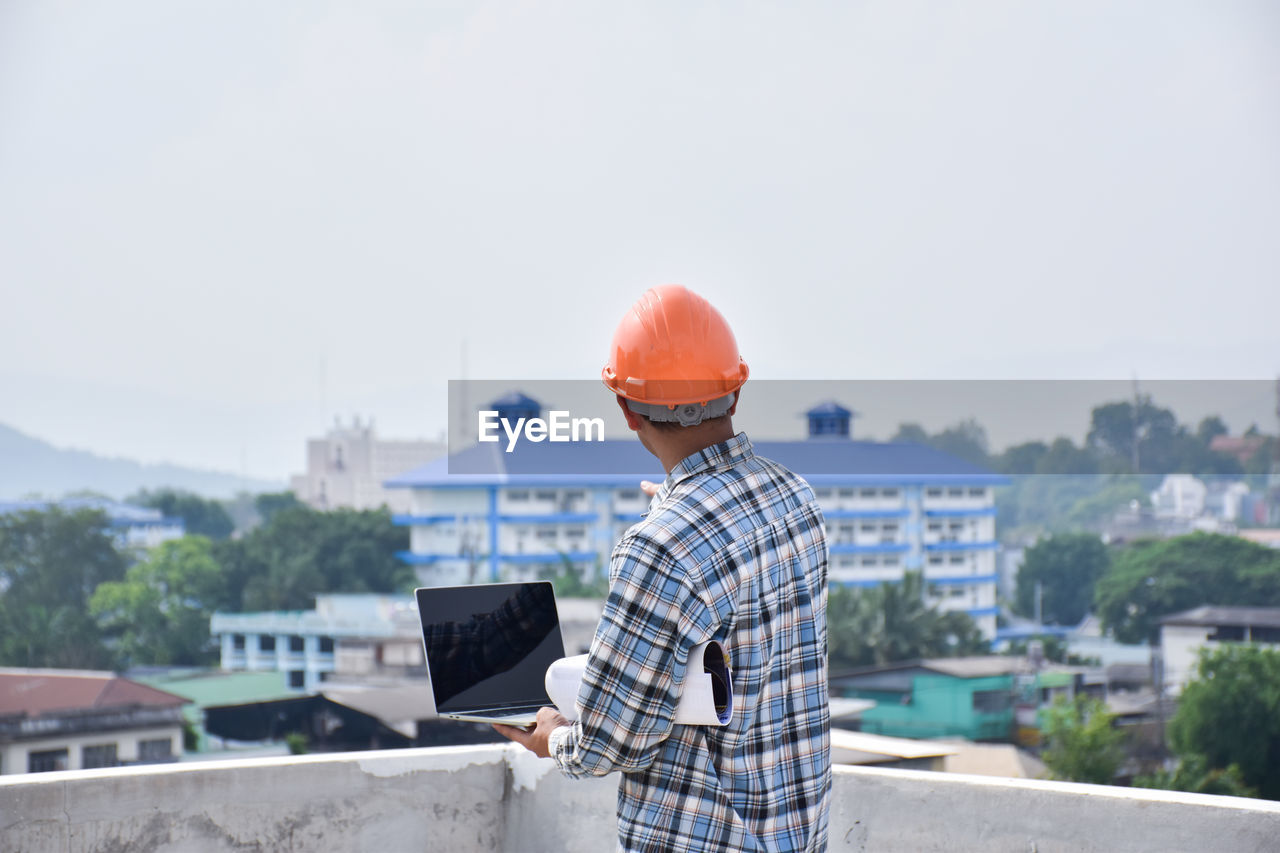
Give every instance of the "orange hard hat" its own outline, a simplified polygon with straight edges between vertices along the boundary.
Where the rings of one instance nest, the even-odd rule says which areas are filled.
[[[641,403],[674,406],[691,403],[705,404],[738,390],[748,378],[748,367],[740,357],[736,339],[722,315],[705,299],[681,285],[661,285],[647,291],[627,312],[614,333],[608,361],[601,374],[605,385],[624,398]]]

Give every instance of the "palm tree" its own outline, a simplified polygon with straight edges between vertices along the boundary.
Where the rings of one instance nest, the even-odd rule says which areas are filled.
[[[849,667],[882,664],[918,658],[962,655],[984,652],[988,645],[972,619],[962,612],[942,612],[925,603],[924,580],[921,572],[907,572],[900,583],[885,582],[874,588],[856,589],[833,585],[829,592],[828,613],[829,656],[832,665]]]

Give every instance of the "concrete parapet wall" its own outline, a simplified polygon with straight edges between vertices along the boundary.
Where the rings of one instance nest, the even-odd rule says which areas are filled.
[[[185,764],[3,777],[0,781],[0,850],[64,853],[116,853],[120,851],[364,851],[390,853],[403,850],[480,851],[609,851],[615,846],[615,779],[576,781],[562,778],[550,764],[506,745],[420,749]],[[836,770],[830,833],[831,850],[870,851],[973,850],[1010,851],[1274,851],[1280,834],[1280,803],[1141,790],[912,771],[841,767]]]

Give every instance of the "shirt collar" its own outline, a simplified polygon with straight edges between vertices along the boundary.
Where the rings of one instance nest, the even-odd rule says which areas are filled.
[[[754,456],[752,444],[745,432],[740,432],[730,439],[705,448],[684,458],[673,468],[659,488],[650,505],[651,509],[663,502],[678,483],[697,474],[730,467],[739,462]]]

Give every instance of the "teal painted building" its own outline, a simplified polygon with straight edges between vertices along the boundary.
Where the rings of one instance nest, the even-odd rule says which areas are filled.
[[[861,714],[861,730],[870,733],[909,738],[959,737],[974,741],[1014,741],[1016,733],[1016,707],[1029,700],[1036,705],[1063,687],[1070,674],[1050,670],[1035,674],[1023,658],[986,656],[981,657],[930,659],[844,671],[831,674],[830,684],[832,696],[874,700],[877,705]]]

